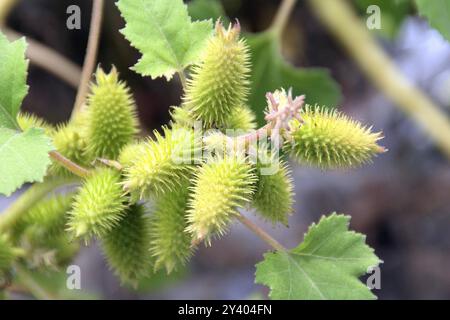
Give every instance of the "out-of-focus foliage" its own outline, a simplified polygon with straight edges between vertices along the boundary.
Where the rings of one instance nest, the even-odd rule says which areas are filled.
[[[418,10],[420,15],[426,17],[429,22],[431,26],[438,30],[449,42],[450,40],[450,0],[416,0]]]
[[[304,94],[306,97],[306,101],[312,104],[318,104],[328,106],[336,106],[341,99],[341,95],[339,86],[332,78],[327,70],[320,68],[297,68],[285,60],[281,53],[280,41],[271,32],[265,32],[259,34],[247,35],[248,42],[251,49],[252,64],[251,83],[251,94],[249,99],[249,103],[257,115],[257,118],[260,125],[264,123],[264,110],[266,106],[265,94],[281,88],[292,88],[294,95]]]
[[[221,2],[214,0],[194,0],[188,3],[188,8],[189,14],[193,20],[206,20],[211,18],[215,21],[220,18],[222,22],[226,25],[229,23],[229,19],[227,17]]]

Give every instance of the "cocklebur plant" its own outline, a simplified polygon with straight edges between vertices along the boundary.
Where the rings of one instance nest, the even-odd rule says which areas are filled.
[[[274,251],[267,253],[264,260],[257,265],[256,282],[271,287],[270,297],[282,299],[329,298],[375,298],[370,290],[357,279],[370,267],[381,262],[366,244],[364,236],[348,230],[349,216],[333,214],[310,227],[303,243],[289,251],[242,214],[254,209],[258,217],[275,225],[287,225],[294,201],[293,184],[287,156],[305,164],[325,169],[355,167],[368,162],[385,149],[377,144],[381,136],[339,112],[305,104],[305,96],[294,97],[292,91],[279,88],[266,94],[265,125],[256,129],[256,117],[247,99],[249,93],[250,53],[237,22],[225,27],[219,20],[213,29],[211,21],[192,21],[182,0],[119,0],[118,6],[127,23],[122,33],[144,56],[133,69],[144,76],[172,78],[172,74],[178,73],[184,90],[180,106],[171,107],[171,125],[155,131],[150,137],[137,137],[137,115],[132,95],[114,67],[109,74],[98,68],[85,107],[76,112],[69,123],[51,128],[42,120],[26,115],[19,116],[18,124],[7,130],[20,129],[33,134],[52,140],[52,160],[43,183],[26,193],[26,198],[37,200],[5,222],[0,219],[0,230],[8,236],[0,239],[0,266],[6,273],[21,265],[33,266],[30,261],[39,260],[39,253],[52,248],[52,253],[65,259],[53,259],[55,265],[72,258],[76,251],[69,248],[69,244],[90,243],[92,239],[98,239],[110,267],[123,283],[135,285],[158,270],[163,269],[170,273],[184,266],[202,243],[212,247],[216,238],[226,235],[233,222],[239,221],[270,245]],[[80,185],[67,196],[52,195],[43,200],[47,192],[59,186],[61,180]],[[148,24],[157,24],[161,33],[146,33]],[[0,76],[0,83],[6,80],[13,70],[5,70]],[[0,50],[13,45],[2,40]],[[35,242],[41,250],[28,250]],[[284,273],[287,268],[304,271]],[[24,59],[20,51],[16,59]],[[26,238],[31,246],[23,245]],[[328,268],[333,260],[333,271]]]

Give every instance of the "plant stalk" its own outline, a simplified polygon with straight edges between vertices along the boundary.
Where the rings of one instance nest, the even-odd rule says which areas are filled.
[[[284,30],[287,24],[289,17],[291,14],[293,10],[297,0],[283,0],[277,12],[270,28],[270,30],[278,37],[276,38],[280,38],[282,33]]]
[[[18,3],[19,0],[1,0],[0,3],[0,27],[4,25],[7,18],[9,14],[17,3]]]
[[[27,37],[27,42],[28,46],[27,51],[27,56],[33,64],[46,70],[50,73],[66,82],[68,84],[75,88],[77,88],[80,82],[81,76],[81,69],[75,64],[57,52],[37,41]],[[17,39],[24,36],[12,30],[6,29],[5,32],[10,39]]]
[[[261,239],[271,246],[273,248],[278,251],[287,251],[287,249],[265,231],[251,221],[243,215],[239,214],[237,217],[238,220],[251,231]]]
[[[81,79],[76,99],[72,113],[72,119],[79,112],[82,110],[86,98],[88,93],[90,80],[94,71],[95,66],[96,62],[102,23],[103,13],[104,0],[94,0],[93,5],[90,27],[86,56],[84,61]]]
[[[90,174],[89,170],[88,170],[73,162],[69,159],[63,156],[63,155],[56,151],[53,151],[48,154],[51,158],[59,163],[71,172],[77,176],[78,176],[82,178],[86,178]]]

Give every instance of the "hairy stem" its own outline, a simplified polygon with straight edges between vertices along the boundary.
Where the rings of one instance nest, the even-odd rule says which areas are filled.
[[[278,10],[271,26],[270,29],[277,37],[281,37],[281,35],[288,21],[290,15],[296,3],[296,0],[283,0],[283,1]]]
[[[53,151],[49,153],[49,154],[51,158],[59,163],[71,172],[76,175],[82,178],[86,177],[90,174],[89,170],[88,170],[77,164],[73,162],[69,159],[65,157],[61,154],[56,151]]]
[[[77,89],[81,78],[81,69],[75,64],[54,50],[34,40],[27,37],[28,48],[27,49],[27,56],[33,64],[47,70],[48,72],[61,79],[73,87]],[[12,30],[6,29],[5,33],[11,40],[20,38],[24,36]]]
[[[102,23],[103,13],[104,0],[94,0],[93,5],[92,13],[89,36],[86,55],[83,67],[81,79],[77,95],[72,114],[72,118],[81,110],[85,102],[89,87],[89,83],[93,74],[96,62]]]
[[[19,264],[15,264],[15,270],[21,284],[36,298],[42,300],[56,300],[59,298],[53,294],[49,292],[44,288],[34,279],[32,274],[25,268]]]
[[[13,202],[11,206],[4,210],[0,216],[0,233],[8,230],[11,226],[15,224],[18,219],[26,212],[38,201],[45,197],[48,193],[65,184],[69,183],[73,181],[66,178],[53,178],[41,183],[35,184],[29,188]]]
[[[7,18],[7,17],[11,11],[18,2],[20,0],[3,0],[1,1],[0,2],[0,26],[3,26]]]
[[[348,3],[342,0],[310,0],[309,2],[316,14],[321,20],[345,47],[361,68],[376,86],[402,110],[419,124],[431,138],[433,138],[439,148],[450,158],[450,122],[446,115],[424,94],[408,80],[380,47]]]
[[[273,238],[266,232],[251,221],[243,215],[239,214],[237,217],[238,220],[251,231],[260,238],[276,250],[281,251],[287,251],[287,249],[277,241]]]

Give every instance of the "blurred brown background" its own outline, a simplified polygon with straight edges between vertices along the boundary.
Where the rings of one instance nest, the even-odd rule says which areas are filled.
[[[367,234],[367,240],[382,260],[381,290],[374,291],[381,299],[450,299],[450,163],[415,124],[396,108],[374,88],[336,42],[319,23],[304,2],[300,0],[286,32],[285,55],[295,65],[304,67],[317,66],[329,68],[334,78],[342,87],[343,97],[340,109],[365,123],[372,124],[376,130],[383,130],[386,137],[382,142],[390,151],[376,158],[373,164],[360,169],[343,172],[327,172],[293,165],[296,188],[296,213],[290,218],[290,229],[261,224],[286,246],[295,246],[300,242],[309,224],[334,211],[352,215],[352,228]],[[82,283],[84,290],[92,291],[105,298],[142,298],[243,299],[259,293],[266,294],[266,289],[254,284],[254,264],[262,259],[262,253],[268,249],[265,244],[239,225],[235,225],[229,235],[213,243],[213,248],[202,248],[185,271],[168,282],[161,279],[149,289],[138,293],[120,287],[95,246],[82,251],[77,260],[82,269]],[[450,45],[422,19],[408,18],[403,24],[398,35],[393,40],[381,39],[382,44],[406,75],[426,92],[449,114],[450,110]],[[57,0],[23,0],[8,19],[8,26],[51,47],[79,65],[83,61],[89,26],[91,1]],[[112,0],[107,0],[99,59],[101,65],[108,69],[113,63],[131,87],[138,104],[140,121],[147,132],[169,121],[168,106],[179,104],[181,91],[179,83],[140,77],[128,69],[140,57],[118,31],[124,24]],[[64,121],[69,118],[76,92],[73,88],[39,68],[31,66],[28,82],[31,88],[23,108],[55,123]],[[271,20],[280,1],[256,0],[223,0],[228,16],[239,18],[245,30],[255,32],[263,30]],[[82,8],[82,29],[70,31],[66,28],[66,8],[73,3]],[[4,208],[10,200],[0,198],[0,209]]]

